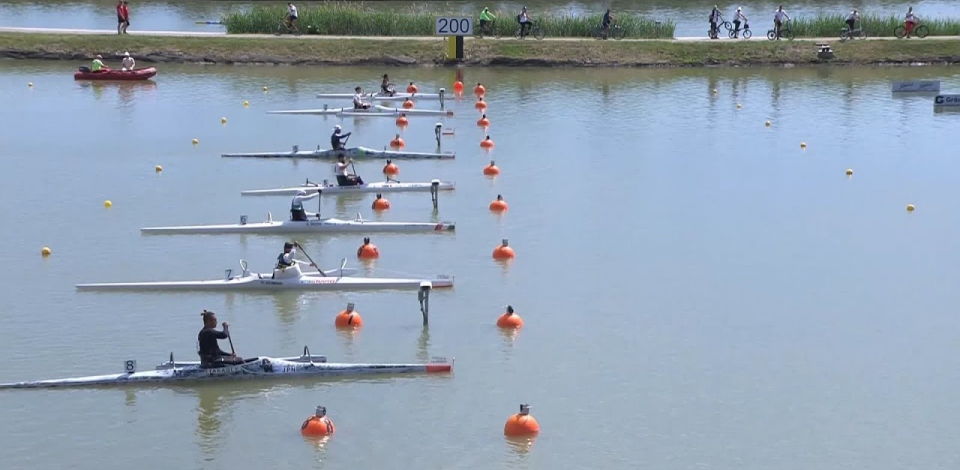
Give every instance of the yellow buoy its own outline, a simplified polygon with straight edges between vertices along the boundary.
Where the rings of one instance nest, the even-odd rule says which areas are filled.
[[[713,94],[717,94],[718,92],[718,90],[716,89],[714,89],[712,90]]]
[[[851,169],[847,169],[845,172],[846,175],[848,176],[852,176],[853,174],[853,170]]]
[[[249,101],[244,101],[243,104],[244,107],[248,107],[249,105]]]
[[[155,171],[158,172],[158,173],[163,171],[163,169],[161,165],[156,165],[155,167]]]
[[[192,141],[193,144],[195,145],[199,144],[199,140],[195,138]]]
[[[104,201],[104,207],[107,208],[111,208],[112,206],[112,201],[108,200]]]
[[[766,121],[765,124],[766,127],[770,127],[771,126],[771,122],[770,121]]]
[[[736,107],[738,108],[736,109],[741,109],[742,107],[743,106],[739,103],[737,103]]]
[[[906,206],[906,210],[909,212],[913,212],[915,210],[915,206],[913,204],[909,204]]]
[[[808,145],[804,142],[801,142],[800,144],[800,148],[805,149],[807,146]]]
[[[221,119],[221,123],[224,124],[228,123],[227,122],[227,118],[226,117],[222,117]]]
[[[263,86],[263,91],[266,92],[268,91],[268,87],[267,86]]]
[[[28,82],[28,87],[32,87],[34,86],[32,82]]]
[[[52,251],[49,247],[44,246],[41,250],[41,254],[45,257],[51,255]]]

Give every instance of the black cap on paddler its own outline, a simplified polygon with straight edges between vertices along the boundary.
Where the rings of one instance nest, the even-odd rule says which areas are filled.
[[[293,244],[289,242],[285,242],[284,247],[285,251],[287,249],[291,249],[295,246]]]

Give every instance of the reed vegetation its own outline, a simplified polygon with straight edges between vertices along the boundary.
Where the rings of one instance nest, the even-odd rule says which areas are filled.
[[[828,38],[839,37],[839,33],[845,26],[846,14],[837,14],[835,15],[819,15],[815,17],[799,17],[790,22],[790,26],[796,37],[807,37]],[[865,29],[867,37],[893,37],[896,27],[904,25],[903,16],[886,16],[866,14],[861,14],[860,24]],[[930,36],[947,36],[960,35],[960,20],[935,18],[929,19],[921,19],[921,24],[927,26]],[[766,29],[772,29],[772,18],[769,25]]]
[[[312,6],[305,6],[299,9],[298,27],[306,34],[354,36],[433,36],[436,18],[444,14],[475,17],[475,29],[479,26],[476,14],[465,14],[461,12],[440,12],[425,8],[413,8],[400,11],[387,9],[376,9],[357,3],[330,2]],[[247,10],[229,13],[222,20],[229,34],[269,34],[275,32],[278,25],[286,16],[286,8],[282,6],[256,6]],[[541,27],[546,37],[592,37],[601,22],[601,15],[583,16],[550,15],[544,14],[533,16],[535,23]],[[619,14],[616,22],[624,30],[626,38],[673,38],[675,26],[670,21],[659,23],[643,17]],[[495,29],[505,37],[511,37],[518,26],[515,20],[516,12],[493,12],[496,16]]]

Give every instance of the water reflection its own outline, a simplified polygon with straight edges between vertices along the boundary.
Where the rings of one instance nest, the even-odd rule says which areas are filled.
[[[430,335],[428,326],[424,325],[417,340],[417,359],[422,363],[427,363],[430,359],[429,349],[430,345]]]
[[[537,436],[531,437],[505,437],[506,443],[508,448],[517,458],[517,463],[525,463],[526,459],[534,444]],[[514,467],[517,468],[524,468],[522,467]]]

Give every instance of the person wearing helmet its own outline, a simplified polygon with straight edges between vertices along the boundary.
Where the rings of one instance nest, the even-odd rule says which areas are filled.
[[[337,162],[335,166],[335,172],[337,180],[339,186],[355,186],[364,184],[363,180],[358,175],[350,173],[349,168],[353,161],[352,159],[347,159],[343,153],[337,155]]]
[[[744,25],[744,29],[748,29],[748,21],[749,21],[742,11],[742,7],[737,6],[733,21],[735,28],[733,32],[733,38],[738,38],[741,30],[740,25],[742,24]]]
[[[527,33],[532,27],[532,20],[528,14],[527,7],[523,6],[521,11],[517,17],[517,21],[520,25],[520,37],[521,39],[525,37]]]
[[[481,30],[485,32],[489,31],[488,28],[489,28],[488,24],[492,21],[496,19],[496,16],[491,13],[488,7],[484,7],[480,14],[480,18],[479,22]]]
[[[358,86],[355,89],[355,94],[353,100],[353,105],[355,110],[364,109],[369,109],[371,105],[368,103],[364,103],[362,99],[363,94],[362,87]]]
[[[341,127],[339,124],[334,127],[333,135],[332,133],[330,140],[331,144],[331,148],[334,150],[341,150],[345,149],[345,144],[347,140],[348,140],[352,133],[341,134]]]
[[[131,56],[129,52],[125,52],[121,64],[121,71],[133,71],[136,65],[135,61]]]
[[[291,221],[307,221],[309,220],[303,205],[304,201],[310,200],[320,196],[320,191],[307,196],[307,192],[303,190],[299,190],[292,200],[291,205]],[[317,215],[319,218],[319,213]]]

